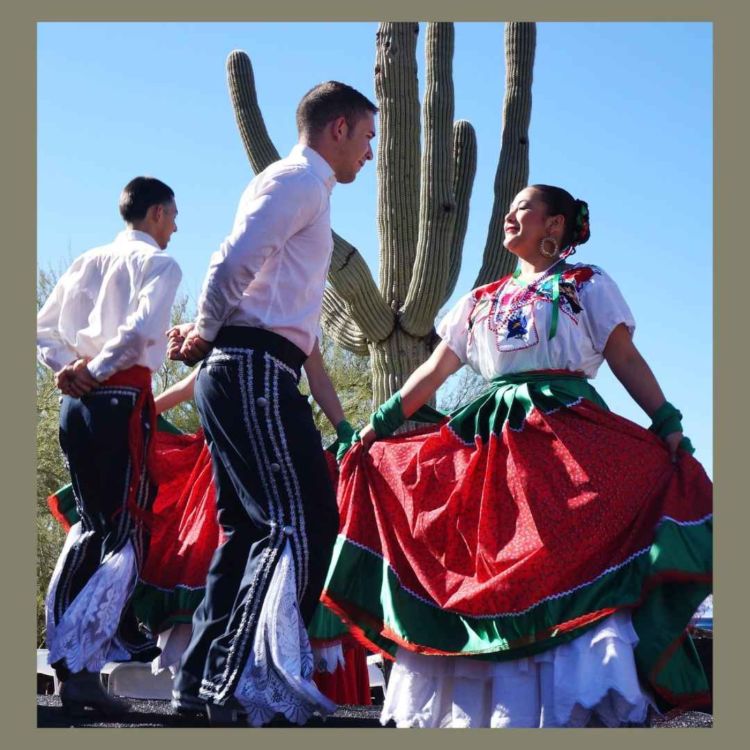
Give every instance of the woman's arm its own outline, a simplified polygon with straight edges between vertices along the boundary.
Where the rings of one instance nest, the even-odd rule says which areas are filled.
[[[303,365],[307,378],[311,394],[335,429],[345,419],[342,406],[325,367],[317,340],[313,350]]]
[[[612,371],[631,396],[650,418],[665,404],[666,399],[651,369],[633,343],[631,334],[624,324],[620,324],[613,330],[608,339],[603,354]],[[683,434],[683,432],[672,432],[664,438],[674,459]]]
[[[195,367],[186,377],[169,387],[155,397],[156,413],[160,414],[193,397],[195,381],[200,367]]]
[[[449,376],[457,371],[463,364],[456,354],[442,341],[436,348],[428,360],[414,370],[400,390],[402,411],[405,417],[409,417],[430,399]],[[377,437],[372,425],[368,424],[359,434],[364,447],[368,447]]]

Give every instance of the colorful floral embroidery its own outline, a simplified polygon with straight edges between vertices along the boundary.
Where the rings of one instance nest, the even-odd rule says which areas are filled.
[[[517,310],[508,320],[507,327],[507,333],[506,338],[518,338],[523,339],[528,335],[527,319],[521,310]]]
[[[573,315],[576,315],[582,311],[582,307],[579,300],[576,287],[574,283],[564,279],[564,276],[559,283],[560,301],[561,308],[564,312],[566,307],[569,308]]]
[[[474,290],[475,305],[467,321],[467,327],[471,338],[477,325],[486,321],[487,326],[496,336],[499,351],[507,351],[531,347],[538,343],[535,324],[534,303],[539,302],[552,303],[552,275],[543,277],[538,282],[523,286],[513,282],[513,277],[509,276]],[[601,271],[595,266],[578,266],[565,270],[561,275],[559,285],[559,308],[573,324],[577,325],[579,315],[584,309],[579,295],[583,286]]]

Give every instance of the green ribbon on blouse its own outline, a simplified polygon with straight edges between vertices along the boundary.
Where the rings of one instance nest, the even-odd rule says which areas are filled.
[[[550,328],[548,338],[548,340],[553,339],[556,334],[559,314],[559,298],[560,294],[559,289],[561,274],[558,272],[552,276],[552,308]]]
[[[556,334],[558,325],[560,301],[559,303],[560,293],[560,281],[562,272],[558,272],[551,277],[551,299],[552,307],[550,327],[548,336],[548,340],[553,339]],[[521,269],[517,269],[513,274],[513,278],[517,281],[520,277]],[[525,283],[521,286],[527,286]]]

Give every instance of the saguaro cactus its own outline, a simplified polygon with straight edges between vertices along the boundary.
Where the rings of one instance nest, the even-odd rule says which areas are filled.
[[[435,345],[434,320],[438,311],[453,292],[460,268],[476,161],[476,139],[473,127],[463,119],[453,123],[453,90],[452,69],[454,31],[451,23],[428,23],[425,44],[424,148],[420,151],[421,138],[416,57],[418,23],[380,23],[376,36],[375,90],[380,110],[377,161],[378,202],[377,211],[380,242],[379,289],[357,249],[334,232],[334,249],[323,306],[322,320],[325,331],[347,350],[370,355],[373,375],[373,401],[378,404],[399,388],[409,374],[428,357]],[[526,182],[528,174],[528,132],[535,39],[534,23],[507,23],[505,30],[506,72],[502,146],[495,184],[495,197],[483,262],[476,284],[485,283],[508,271],[514,261],[502,247],[502,219],[512,197]],[[232,51],[227,62],[230,93],[240,133],[255,173],[280,157],[268,135],[259,110],[251,64],[245,52]]]

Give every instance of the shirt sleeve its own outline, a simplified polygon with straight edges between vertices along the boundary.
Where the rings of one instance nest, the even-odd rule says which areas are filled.
[[[83,262],[82,258],[78,258],[60,278],[37,315],[37,351],[38,359],[44,364],[56,372],[77,359],[77,353],[69,344],[65,342],[60,332],[60,318],[70,276],[79,272]]]
[[[320,186],[314,176],[304,172],[281,174],[261,185],[253,196],[242,200],[232,232],[212,256],[199,299],[196,331],[204,340],[213,341],[223,323],[240,302],[245,291],[269,257],[281,251],[289,239],[315,220],[321,209]]]
[[[134,366],[144,350],[162,340],[166,348],[166,338],[165,334],[170,322],[171,309],[182,274],[179,265],[172,257],[157,252],[147,258],[143,267],[143,279],[138,295],[136,308],[118,328],[115,336],[106,342],[97,356],[89,362],[88,368],[94,378],[102,382],[116,372]]]
[[[437,328],[437,333],[456,356],[460,359],[462,363],[466,364],[468,343],[470,334],[469,319],[477,300],[473,291],[461,297],[458,301],[442,319]]]
[[[634,317],[618,286],[608,274],[599,268],[593,268],[594,274],[581,291],[581,304],[583,308],[583,318],[595,350],[602,354],[612,330],[620,324],[625,324],[632,335],[635,330],[635,322]]]

